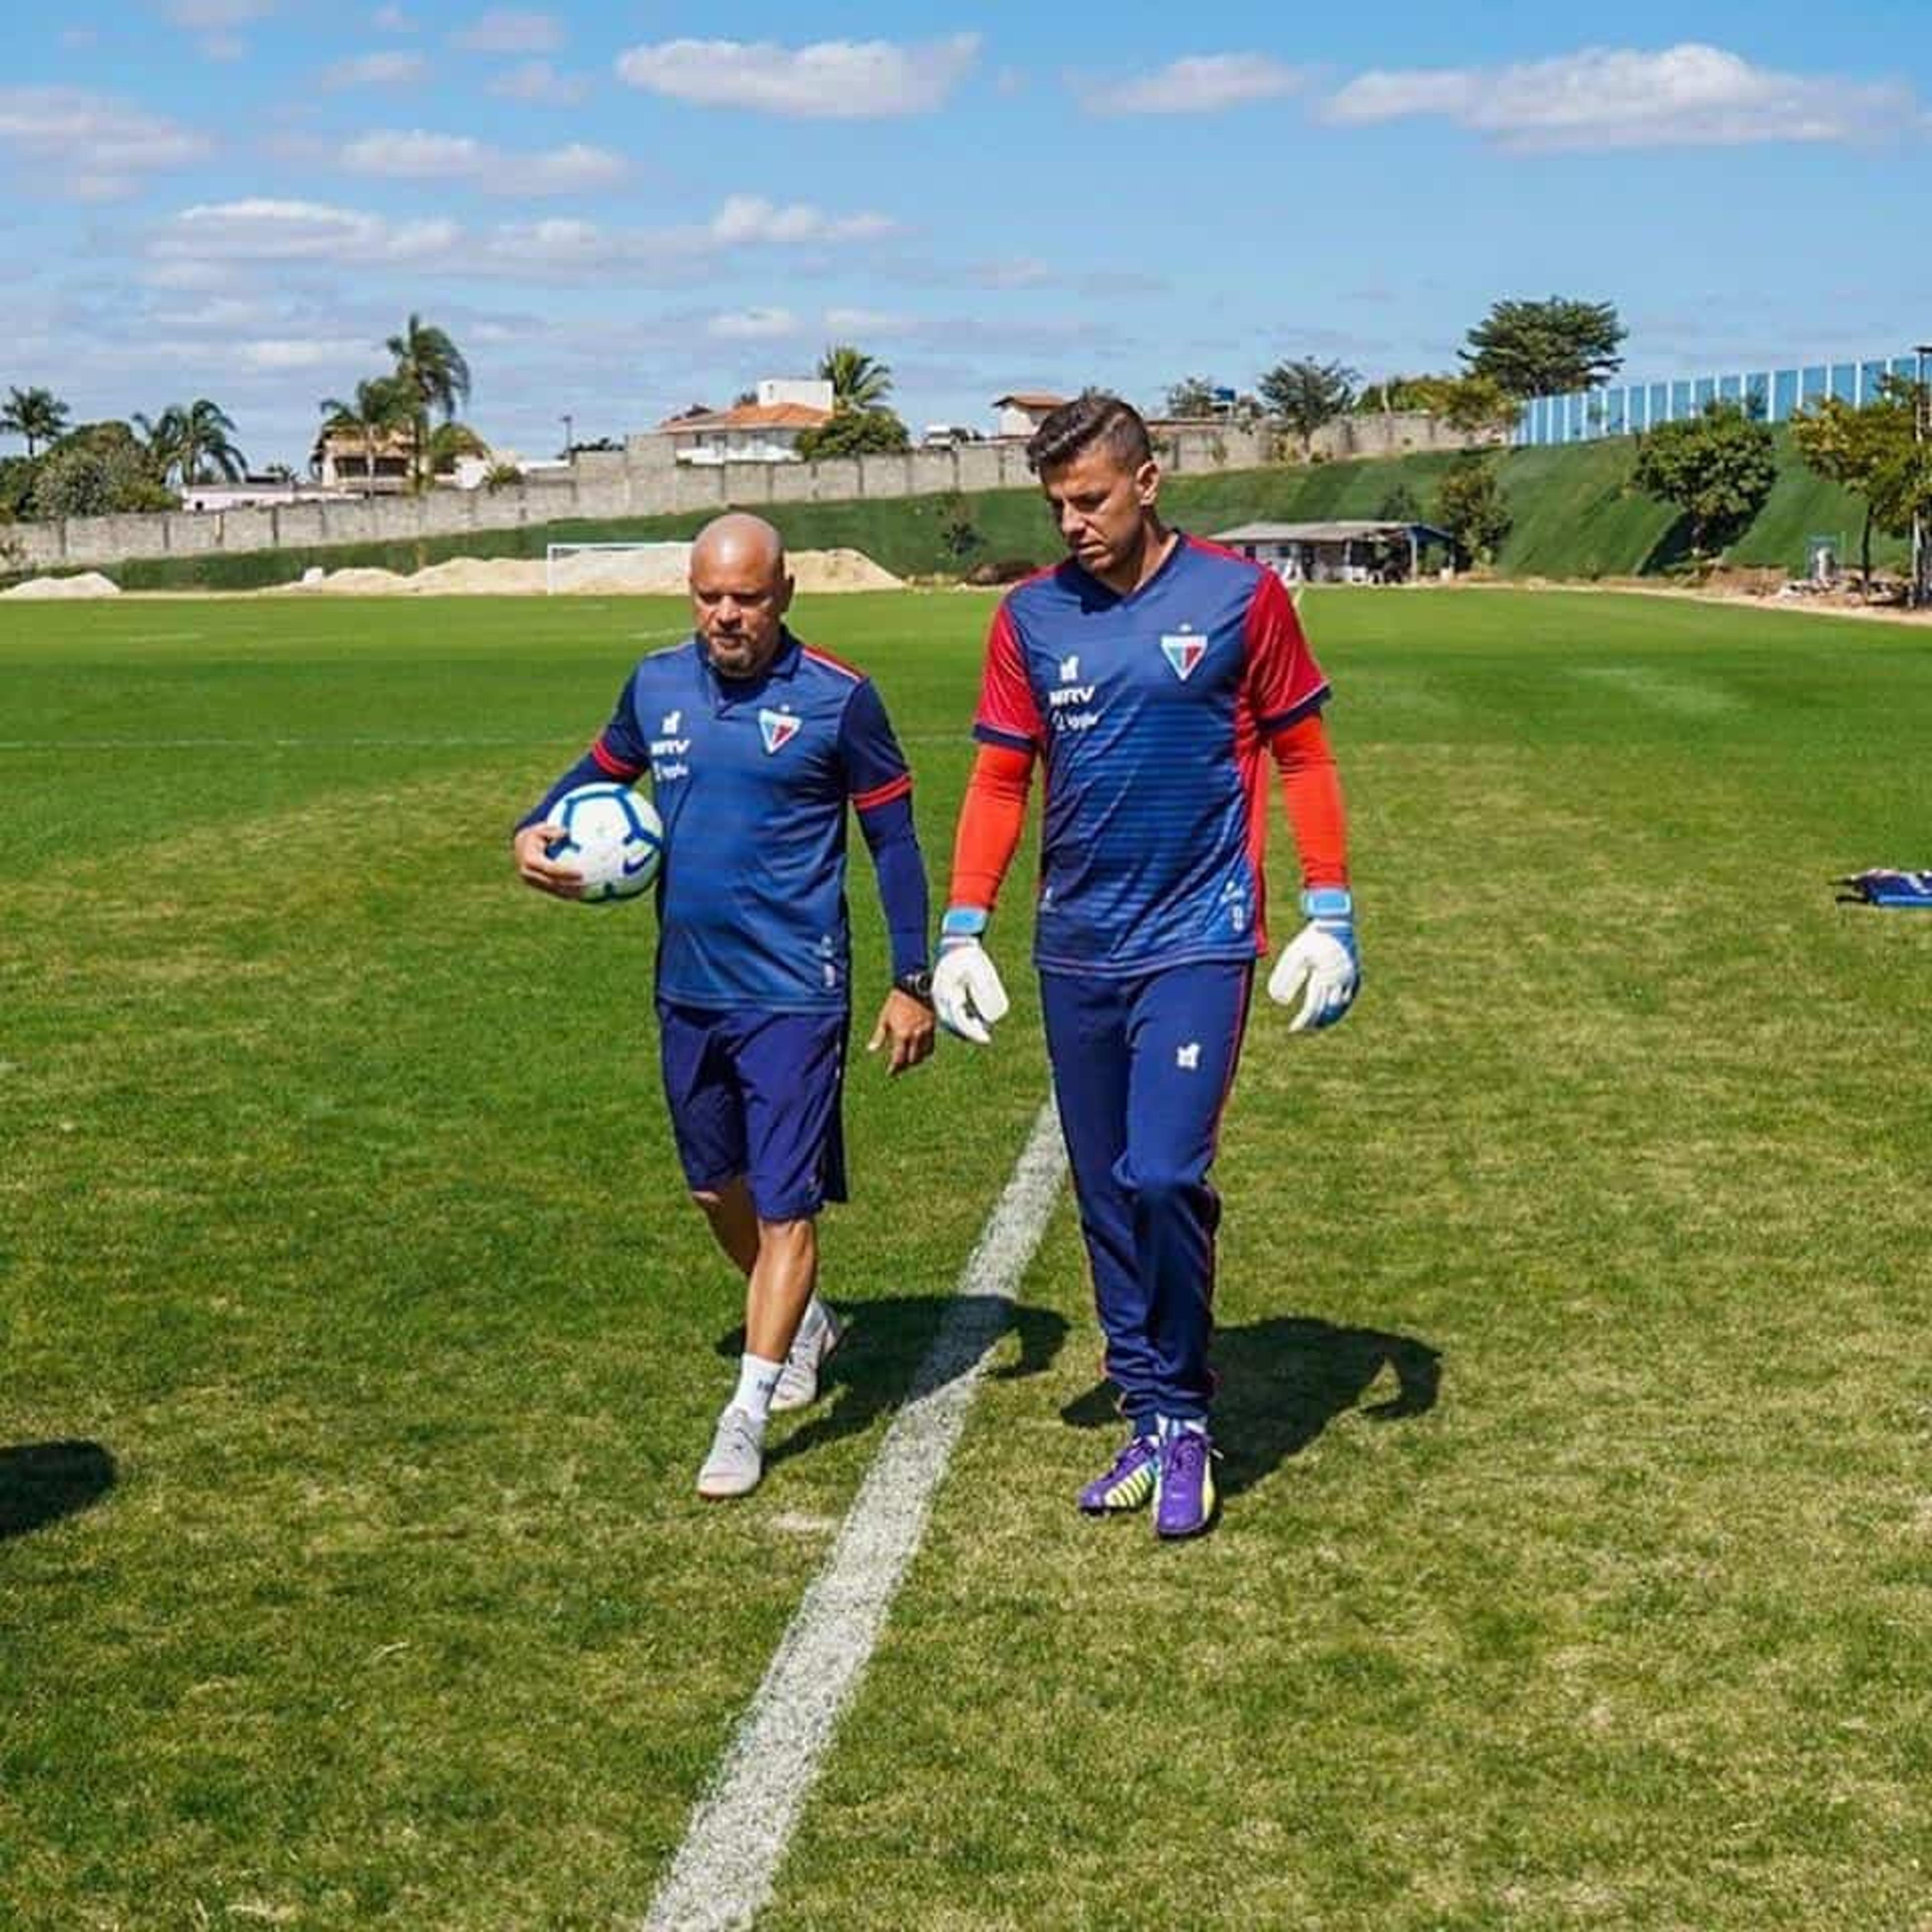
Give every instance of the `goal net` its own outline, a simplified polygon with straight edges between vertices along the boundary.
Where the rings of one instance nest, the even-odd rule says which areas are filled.
[[[548,594],[683,594],[686,590],[690,544],[683,542],[551,543],[547,546],[545,584]]]

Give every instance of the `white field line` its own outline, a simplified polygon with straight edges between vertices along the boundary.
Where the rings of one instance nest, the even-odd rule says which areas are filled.
[[[748,1925],[770,1899],[794,1826],[839,1719],[866,1666],[900,1582],[922,1538],[930,1506],[965,1420],[987,1352],[1006,1326],[1007,1308],[1048,1222],[1066,1167],[1057,1114],[1049,1097],[961,1276],[944,1320],[820,1572],[807,1589],[652,1904],[641,1932],[731,1932]]]

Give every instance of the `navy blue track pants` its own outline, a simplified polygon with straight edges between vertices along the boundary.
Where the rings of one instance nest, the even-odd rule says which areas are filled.
[[[1131,977],[1100,979],[1051,971],[1041,973],[1045,1033],[1106,1350],[1106,1370],[1120,1390],[1122,1409],[1137,1427],[1152,1428],[1156,1414],[1198,1419],[1208,1414],[1214,1383],[1209,1364],[1219,1198],[1208,1178],[1245,1027],[1254,969],[1252,963],[1210,962],[1168,967]]]

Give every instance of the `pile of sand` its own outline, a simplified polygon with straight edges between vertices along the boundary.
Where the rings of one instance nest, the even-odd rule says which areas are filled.
[[[380,568],[362,567],[344,569],[319,575],[308,572],[300,583],[278,587],[303,595],[324,594],[358,596],[396,595],[406,590],[410,580],[396,572]]]
[[[350,568],[320,576],[312,574],[281,589],[296,594],[464,596],[528,596],[544,594],[553,587],[551,568],[540,560],[455,558],[406,575],[380,568]],[[558,559],[554,570],[554,588],[560,594],[614,596],[682,595],[686,587],[689,545],[665,543],[633,551],[581,550]],[[795,552],[789,559],[800,592],[814,593],[903,589],[903,581],[856,550],[840,549]]]
[[[424,595],[542,595],[546,590],[546,566],[542,560],[514,559],[480,560],[456,557],[428,567],[405,578],[400,587],[406,592]]]
[[[861,551],[847,548],[824,550],[806,550],[794,554],[790,560],[799,591],[814,592],[898,590],[905,588],[903,580],[882,568]]]
[[[58,577],[45,576],[31,579],[0,593],[0,596],[21,599],[52,599],[97,598],[120,596],[119,586],[100,572],[88,572],[74,576]]]

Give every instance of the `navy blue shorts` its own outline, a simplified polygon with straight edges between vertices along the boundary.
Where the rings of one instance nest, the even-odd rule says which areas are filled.
[[[842,1124],[842,1086],[848,1024],[848,1015],[725,1012],[665,1004],[658,1006],[663,1078],[674,1138],[688,1184],[694,1191],[710,1191],[743,1175],[759,1218],[773,1222],[812,1217],[825,1202],[847,1198]]]

